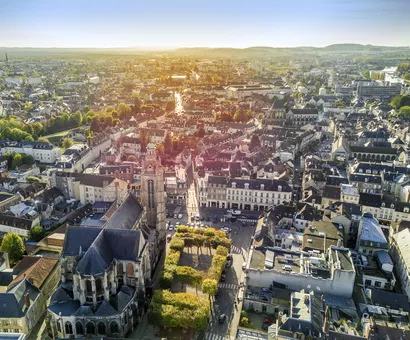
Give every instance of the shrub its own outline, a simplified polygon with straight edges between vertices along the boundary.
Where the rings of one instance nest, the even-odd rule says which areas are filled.
[[[182,251],[185,245],[184,240],[178,237],[174,237],[171,242],[170,245],[170,249],[177,251]]]
[[[216,253],[216,255],[227,256],[229,252],[228,253],[228,249],[223,246],[219,245],[216,249],[215,255]]]
[[[249,319],[246,317],[242,317],[240,321],[240,325],[244,327],[248,327],[249,325]]]

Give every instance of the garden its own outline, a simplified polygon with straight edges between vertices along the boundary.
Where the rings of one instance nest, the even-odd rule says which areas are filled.
[[[212,301],[218,289],[218,284],[225,266],[227,257],[231,248],[231,241],[226,236],[225,232],[211,228],[193,228],[185,226],[179,226],[170,243],[160,282],[161,289],[155,290],[149,312],[149,319],[152,324],[166,328],[179,328],[184,330],[191,329],[195,331],[201,331],[206,328],[209,316],[212,311]]]

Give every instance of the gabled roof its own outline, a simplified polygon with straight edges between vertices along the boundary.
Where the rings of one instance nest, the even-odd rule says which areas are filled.
[[[128,196],[108,221],[104,227],[106,229],[132,229],[140,217],[142,211],[142,207],[135,197],[130,193]]]
[[[87,251],[90,246],[93,242],[97,236],[102,230],[102,228],[69,226],[66,231],[62,256],[78,256],[82,252]]]
[[[105,301],[104,300],[94,315],[102,317],[103,316],[109,316],[117,314],[117,311],[109,304]]]
[[[108,269],[114,259],[122,260],[137,261],[141,249],[139,247],[140,243],[141,231],[137,230],[104,229],[97,237],[85,254],[77,264],[77,270],[80,274],[87,275],[92,275],[101,273]]]
[[[21,281],[25,278],[27,280],[40,290],[47,279],[57,264],[59,260],[51,258],[41,257],[40,259],[14,279],[9,285],[8,288],[12,287]]]

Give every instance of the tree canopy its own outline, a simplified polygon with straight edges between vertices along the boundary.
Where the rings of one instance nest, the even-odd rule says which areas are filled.
[[[2,246],[1,247],[2,251],[7,252],[9,257],[10,262],[13,264],[20,260],[21,259],[23,255],[25,250],[22,238],[17,234],[15,233],[7,233],[4,237],[2,242]]]
[[[32,240],[37,242],[44,238],[45,234],[44,229],[40,226],[35,226],[30,230],[29,234],[29,238]]]

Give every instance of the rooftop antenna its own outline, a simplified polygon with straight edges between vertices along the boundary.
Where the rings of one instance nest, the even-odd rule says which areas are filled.
[[[8,56],[6,52],[5,54],[6,62],[8,62]]]

